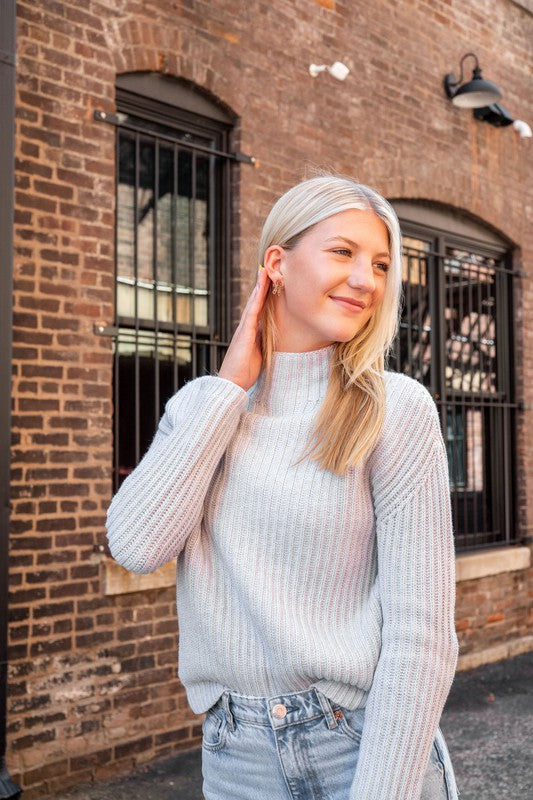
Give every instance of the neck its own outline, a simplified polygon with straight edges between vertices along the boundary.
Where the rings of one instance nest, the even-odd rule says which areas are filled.
[[[263,369],[260,375],[258,381],[251,391],[255,404],[268,413],[283,415],[316,410],[324,398],[327,388],[330,372],[330,361],[334,348],[334,344],[319,349],[301,352],[275,351],[273,359],[270,377]]]

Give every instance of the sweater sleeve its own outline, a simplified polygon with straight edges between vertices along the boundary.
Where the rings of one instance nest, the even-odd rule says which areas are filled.
[[[455,586],[455,567],[447,459],[435,404],[426,389],[408,377],[394,378],[398,394],[372,458],[372,488],[375,506],[378,559],[378,587],[383,616],[382,646],[368,698],[358,763],[348,800],[419,800],[430,751],[456,668],[458,648],[454,622]]]
[[[152,444],[136,468],[124,481],[108,509],[106,526],[109,546],[112,555],[119,564],[134,572],[146,573],[154,570],[179,554],[183,548],[187,538],[200,522],[206,493],[216,469],[238,426],[241,415],[246,410],[248,397],[243,389],[230,381],[214,376],[204,376],[189,382],[168,401]]]

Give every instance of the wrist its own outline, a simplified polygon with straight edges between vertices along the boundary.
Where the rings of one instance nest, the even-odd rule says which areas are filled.
[[[230,382],[236,385],[245,391],[249,390],[250,386],[245,386],[242,380],[240,380],[228,373],[227,373],[221,368],[219,372],[215,373],[217,377],[221,378]]]

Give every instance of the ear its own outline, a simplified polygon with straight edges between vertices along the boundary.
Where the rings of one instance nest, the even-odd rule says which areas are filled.
[[[285,256],[285,251],[280,245],[271,245],[265,252],[263,263],[268,275],[272,282],[283,280],[284,276]]]

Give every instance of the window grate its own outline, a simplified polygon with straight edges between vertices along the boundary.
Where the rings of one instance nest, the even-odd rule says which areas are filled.
[[[138,463],[149,445],[167,400],[190,379],[219,370],[230,333],[229,284],[229,205],[228,201],[231,162],[254,160],[228,151],[229,124],[187,114],[180,121],[178,111],[169,116],[167,107],[154,116],[154,103],[149,104],[149,113],[144,117],[138,96],[130,102],[127,92],[118,92],[119,113],[105,117],[116,126],[115,324],[101,332],[113,337],[114,369],[114,490]]]
[[[512,469],[516,407],[513,393],[512,354],[512,305],[514,273],[507,266],[505,254],[489,253],[465,243],[449,242],[442,235],[436,240],[406,236],[404,240],[403,271],[403,303],[400,329],[391,354],[390,366],[413,377],[425,385],[434,397],[440,414],[448,456],[451,497],[457,548],[463,550],[507,544],[515,541],[513,511],[514,476]]]

